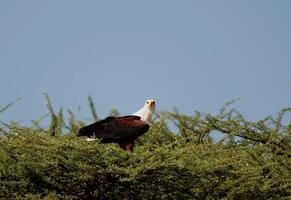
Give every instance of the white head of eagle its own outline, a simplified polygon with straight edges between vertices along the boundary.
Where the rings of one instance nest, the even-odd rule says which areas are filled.
[[[155,101],[152,99],[148,99],[145,103],[143,107],[136,112],[131,115],[139,116],[140,117],[142,121],[144,121],[149,124],[151,120],[152,114],[154,113],[156,105],[155,106]]]
[[[155,110],[156,105],[154,99],[148,99],[143,107],[133,114],[120,117],[116,117],[110,116],[102,120],[96,122],[90,125],[85,126],[80,129],[77,135],[80,136],[85,136],[90,138],[86,139],[90,141],[98,138],[101,143],[117,143],[125,150],[133,151],[134,143],[137,138],[145,133],[149,130],[149,125],[152,116]]]

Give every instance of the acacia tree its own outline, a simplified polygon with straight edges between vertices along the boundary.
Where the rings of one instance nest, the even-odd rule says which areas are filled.
[[[290,188],[291,166],[290,160],[291,128],[290,123],[283,124],[285,114],[291,110],[290,108],[283,109],[276,118],[269,117],[255,122],[247,121],[236,109],[228,109],[229,104],[222,108],[217,115],[203,114],[197,112],[192,116],[182,114],[176,111],[158,113],[148,133],[139,138],[134,153],[122,151],[116,144],[101,144],[97,142],[88,142],[75,136],[78,129],[86,123],[79,120],[72,111],[68,111],[68,116],[65,121],[62,107],[56,115],[50,100],[46,95],[47,105],[51,119],[51,123],[47,128],[41,125],[42,118],[33,121],[33,127],[28,127],[13,123],[2,123],[1,127],[0,148],[0,198],[40,199],[42,198],[53,199],[197,199],[268,199],[289,198],[291,194]],[[89,98],[89,104],[92,115],[93,121],[99,120],[93,101]],[[212,136],[213,131],[224,133],[224,137],[218,141]],[[168,124],[173,122],[178,128],[178,133],[173,133]],[[119,115],[117,110],[113,110],[115,114]]]

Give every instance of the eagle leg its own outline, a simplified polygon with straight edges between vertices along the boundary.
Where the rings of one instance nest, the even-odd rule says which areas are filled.
[[[126,141],[124,142],[120,142],[119,145],[123,150],[133,152],[134,145],[134,141]]]

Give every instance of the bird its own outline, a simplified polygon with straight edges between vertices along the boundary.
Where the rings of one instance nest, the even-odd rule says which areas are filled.
[[[104,119],[83,127],[80,129],[77,135],[81,137],[82,136],[86,136],[88,141],[94,140],[97,138],[102,143],[118,143],[120,147],[124,150],[132,152],[134,147],[135,141],[138,137],[146,133],[149,129],[151,119],[156,107],[155,101],[152,99],[147,99],[143,107],[133,114],[119,117],[108,116],[108,117]]]

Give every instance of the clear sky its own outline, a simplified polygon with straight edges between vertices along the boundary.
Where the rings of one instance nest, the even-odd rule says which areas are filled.
[[[183,113],[192,114],[196,110],[203,112],[216,113],[225,102],[240,97],[244,99],[235,105],[247,118],[253,120],[276,114],[282,107],[291,107],[291,1],[287,0],[246,0],[234,1],[230,0],[210,1],[175,0],[147,1],[61,1],[57,0],[43,1],[33,0],[19,1],[1,0],[0,5],[0,105],[4,106],[18,97],[23,99],[0,116],[0,120],[6,122],[11,120],[25,123],[46,113],[45,102],[43,92],[48,92],[56,109],[62,106],[77,111],[78,106],[81,106],[80,119],[89,118],[87,96],[92,95],[100,117],[105,117],[112,108],[117,108],[123,114],[130,114],[142,106],[147,98],[156,98],[158,110],[171,110],[175,107]]]

